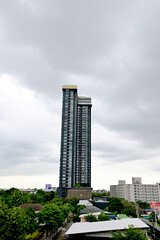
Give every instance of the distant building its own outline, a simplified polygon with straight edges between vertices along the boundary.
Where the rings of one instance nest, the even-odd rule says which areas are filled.
[[[65,197],[71,192],[66,190],[69,189],[74,188],[76,184],[80,184],[83,187],[91,187],[91,109],[92,105],[90,97],[79,97],[78,94],[76,85],[66,85],[61,87],[63,91],[62,114],[61,137],[61,143],[60,166],[60,172],[58,193],[60,197]]]
[[[132,184],[126,184],[125,180],[119,180],[118,185],[111,185],[110,188],[110,196],[112,197],[116,197],[124,199],[130,201],[135,202],[141,200],[139,201],[144,201],[149,203],[152,202],[156,202],[160,201],[160,185],[159,183],[153,184],[142,184],[141,178],[137,178],[133,177],[132,180]]]
[[[52,185],[50,184],[46,184],[45,187],[44,191],[47,192],[52,192],[52,191],[56,192],[57,190],[57,188],[56,187],[52,187]]]
[[[51,189],[52,185],[51,187],[51,184],[46,184],[45,189],[47,190]]]

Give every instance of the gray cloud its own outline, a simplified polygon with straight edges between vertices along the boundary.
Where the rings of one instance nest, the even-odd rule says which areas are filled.
[[[131,175],[136,174],[129,166],[135,161],[143,165],[143,160],[150,169],[150,161],[159,158],[160,125],[159,121],[160,117],[159,105],[160,99],[159,91],[160,87],[159,77],[160,73],[159,67],[160,63],[160,50],[159,46],[160,38],[159,30],[160,26],[160,2],[156,0],[154,2],[147,0],[133,0],[129,1],[103,0],[99,2],[95,0],[80,1],[66,0],[47,1],[3,0],[0,3],[0,57],[1,73],[0,83],[1,89],[0,105],[1,109],[0,116],[0,131],[1,135],[0,142],[0,159],[4,175],[11,175],[11,167],[15,166],[14,174],[34,175],[51,173],[51,162],[55,163],[54,172],[57,176],[59,157],[61,113],[61,84],[77,84],[80,95],[91,96],[93,101],[92,116],[92,152],[93,166],[96,162],[99,157],[99,163],[105,166],[115,164],[122,164]],[[31,162],[39,165],[39,169],[29,171]],[[8,85],[4,85],[5,80],[2,76],[7,73]],[[28,164],[23,171],[22,163]],[[157,170],[159,161],[155,161]],[[112,179],[106,180],[111,183]],[[44,168],[42,163],[46,164]],[[17,80],[16,84],[13,79]]]

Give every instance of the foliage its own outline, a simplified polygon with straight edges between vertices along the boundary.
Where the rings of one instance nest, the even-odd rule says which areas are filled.
[[[36,230],[40,228],[49,231],[63,225],[64,220],[68,215],[69,211],[73,211],[76,209],[69,203],[63,204],[62,199],[54,198],[56,199],[52,200],[54,195],[53,192],[45,192],[39,189],[36,194],[24,193],[17,189],[13,188],[6,191],[0,191],[0,240],[21,240],[25,238],[25,236],[30,237]],[[16,207],[25,203],[40,202],[46,205],[43,208],[40,213],[36,214],[31,207],[27,207],[25,210],[20,207]],[[77,199],[71,199],[71,202],[75,204],[77,201]],[[49,199],[50,203],[46,204]],[[39,226],[40,223],[44,225]]]
[[[81,188],[82,187],[80,183],[76,183],[74,187],[77,188]]]
[[[146,202],[140,201],[140,200],[136,202],[141,209],[150,209],[150,204]]]
[[[68,217],[69,212],[74,212],[75,208],[69,203],[67,203],[63,205],[63,209],[66,210],[67,214]]]
[[[19,206],[25,203],[31,203],[32,201],[29,194],[24,192],[21,192],[20,190],[13,188],[9,189],[11,190],[1,191],[0,190],[0,194],[1,200],[5,202],[10,208],[14,207]]]
[[[53,230],[63,225],[63,223],[65,219],[65,215],[61,208],[54,203],[49,203],[45,205],[38,214],[39,223],[43,226],[40,228],[47,230],[47,234],[48,236],[48,232]]]
[[[126,214],[128,216],[137,217],[136,210],[136,206],[134,202],[130,202],[126,200],[114,197],[112,197],[109,202],[108,209],[108,211],[112,212],[113,214],[113,212]]]
[[[0,203],[0,240],[23,240],[26,234],[29,230],[29,228],[30,218],[23,209],[19,207],[13,207],[12,209],[8,208],[8,207],[5,203],[1,202]]]
[[[75,209],[71,204],[66,202],[67,203],[63,203],[63,200],[61,198],[55,197],[51,202],[51,203],[55,203],[61,210],[64,214],[65,217],[67,217],[69,213],[69,212],[73,212]]]
[[[77,214],[73,216],[72,220],[75,224],[75,222],[80,222],[79,214]]]
[[[98,221],[106,221],[110,220],[110,219],[109,215],[105,215],[102,211],[99,216],[98,214]]]
[[[54,191],[48,192],[46,192],[41,189],[40,189],[35,192],[37,193],[30,194],[30,197],[33,203],[38,203],[43,204],[47,202],[52,200],[55,196],[56,195]]]
[[[126,201],[127,200],[122,200],[122,201],[124,208],[122,211],[122,213],[127,215],[128,216],[137,217],[136,210],[136,208],[135,203]]]
[[[156,216],[155,212],[152,212],[149,216],[149,221],[154,222],[155,222],[155,218],[157,222],[157,214]]]
[[[74,212],[76,214],[80,214],[80,211],[85,208],[87,207],[83,205],[77,205]]]
[[[5,191],[4,190],[0,191],[0,199],[6,203],[10,208],[17,206],[19,206],[26,203],[39,203],[43,204],[47,202],[52,200],[55,197],[56,193],[52,191],[50,192],[46,192],[42,190],[41,189],[36,191],[37,192],[32,194],[25,192],[21,192],[19,189],[13,188],[10,189]]]
[[[93,198],[94,197],[101,197],[105,196],[109,197],[110,196],[110,192],[108,191],[109,192],[97,193],[92,193],[92,200]]]
[[[62,199],[63,203],[68,203],[72,206],[72,210],[70,207],[70,211],[74,213],[75,214],[79,214],[82,209],[86,207],[85,206],[81,206],[77,205],[79,201],[79,198],[77,197],[73,197],[69,198],[66,198]]]
[[[122,199],[114,197],[113,196],[109,202],[108,209],[110,212],[118,211],[116,212],[120,213],[121,213],[121,212],[124,208],[124,206],[122,202]]]
[[[28,227],[27,233],[32,233],[39,228],[39,225],[37,221],[37,215],[33,209],[32,207],[28,207],[25,209],[24,210],[26,214],[29,218]]]
[[[121,232],[117,231],[116,233],[112,233],[112,239],[115,240],[138,240],[136,239],[141,240],[146,240],[148,239],[145,233],[141,232],[141,230],[139,229],[135,229],[134,226],[130,226],[129,229],[126,229],[125,233],[122,234]]]
[[[72,197],[69,199],[69,203],[73,206],[75,207],[75,205],[76,207],[79,201],[79,198],[77,197]]]
[[[108,207],[106,207],[102,210],[108,212]]]
[[[87,215],[85,216],[85,220],[88,222],[96,222],[97,220],[97,218],[92,214]]]
[[[59,206],[63,205],[64,202],[63,201],[60,197],[59,199],[57,196],[53,199],[52,200],[51,202],[54,203]],[[47,204],[48,204],[48,203],[47,202]]]
[[[35,231],[34,233],[26,235],[25,238],[27,240],[34,239],[37,235],[39,232],[40,231]]]

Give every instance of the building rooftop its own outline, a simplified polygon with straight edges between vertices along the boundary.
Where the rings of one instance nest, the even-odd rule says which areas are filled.
[[[93,206],[93,204],[87,200],[79,200],[79,201],[78,205],[89,206]]]
[[[120,219],[129,218],[126,214],[119,214],[116,216]]]
[[[132,225],[136,228],[144,229],[148,229],[149,228],[148,225],[138,218],[131,218],[133,219],[128,218],[127,219],[117,220],[106,221],[98,222],[86,222],[74,223],[65,234],[65,235],[78,234],[92,233],[101,232],[106,232],[119,230],[123,230],[128,229],[130,225]]]
[[[104,211],[94,206],[89,206],[85,208],[80,211],[81,214],[88,214],[91,213],[89,214],[99,212],[104,212]]]
[[[23,204],[22,207],[24,209],[28,207],[33,207],[31,208],[35,211],[40,211],[43,207],[43,205],[39,204],[32,204],[28,203],[30,204]]]
[[[77,89],[77,85],[64,85],[63,84],[62,89]]]

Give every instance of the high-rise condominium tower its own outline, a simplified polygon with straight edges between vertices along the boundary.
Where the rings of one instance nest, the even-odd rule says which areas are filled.
[[[78,97],[77,86],[72,85],[70,86],[62,86],[63,93],[62,114],[61,140],[61,146],[60,167],[59,190],[58,189],[60,197],[66,197],[66,188],[74,188],[75,184],[78,183],[84,187],[91,187],[91,109],[92,105],[91,102],[91,98],[87,97]]]

